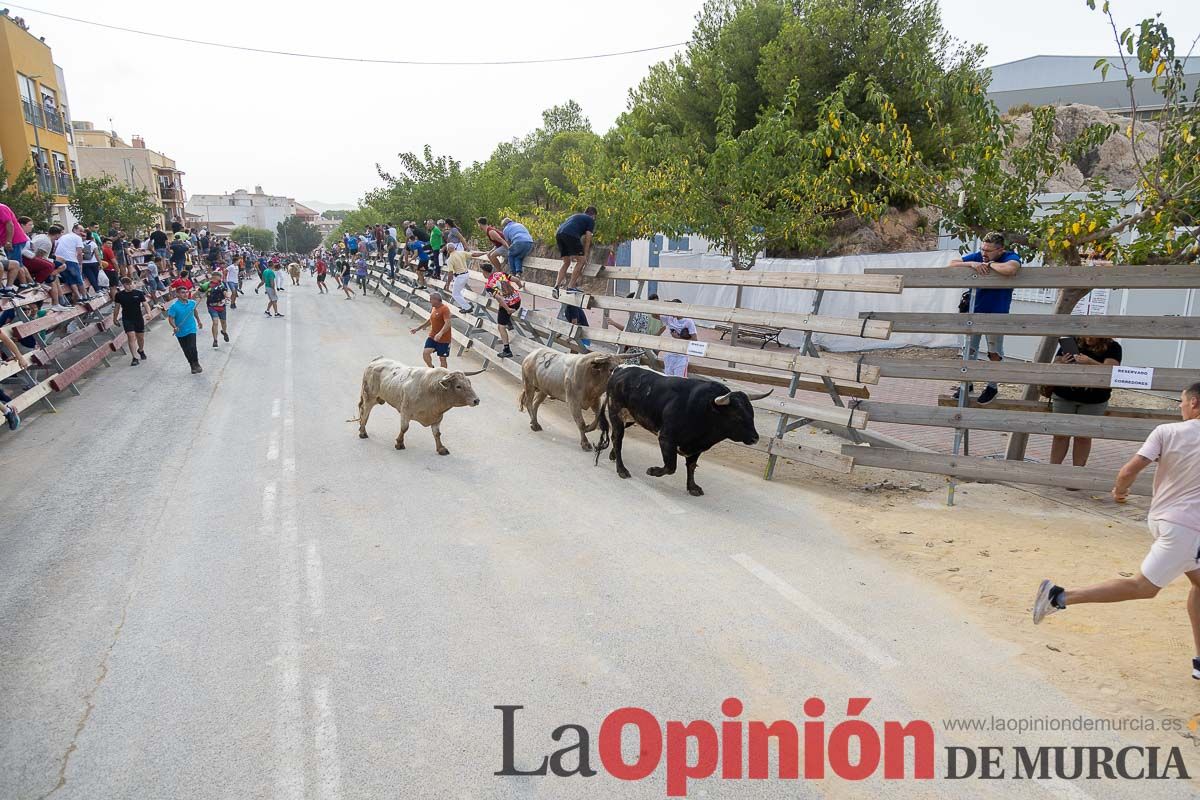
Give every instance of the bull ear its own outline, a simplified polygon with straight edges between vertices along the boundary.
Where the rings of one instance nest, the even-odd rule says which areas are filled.
[[[604,356],[600,358],[594,359],[592,363],[592,369],[597,370],[603,369],[610,364],[613,359],[611,356]]]
[[[717,406],[728,406],[731,401],[731,397],[732,393],[727,393],[717,397],[713,400],[713,404]]]
[[[764,392],[758,393],[746,393],[747,397],[750,401],[760,400],[765,398],[773,393],[773,388]]]
[[[447,376],[439,381],[440,387],[444,389],[451,389],[453,386],[453,376]]]
[[[466,377],[469,377],[483,373],[486,369],[480,369],[475,371],[465,372],[462,374]]]

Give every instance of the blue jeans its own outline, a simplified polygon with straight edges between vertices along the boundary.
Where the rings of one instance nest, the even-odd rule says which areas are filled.
[[[509,269],[511,274],[518,275],[522,272],[524,259],[531,251],[533,247],[533,241],[522,241],[511,244],[508,249],[508,261]]]
[[[22,252],[27,245],[27,242],[15,243],[7,250],[7,255],[9,259],[22,263]]]

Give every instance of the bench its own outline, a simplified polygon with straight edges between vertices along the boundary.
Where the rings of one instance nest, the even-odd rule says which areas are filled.
[[[779,346],[783,346],[779,339],[782,330],[778,328],[744,324],[739,324],[737,330],[738,338],[761,342],[760,349],[764,349],[768,343],[773,343]],[[733,332],[733,326],[725,324],[716,324],[715,329],[720,332],[720,339],[723,340]]]

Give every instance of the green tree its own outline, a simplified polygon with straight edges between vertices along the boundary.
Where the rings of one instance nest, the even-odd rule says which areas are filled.
[[[273,249],[275,245],[275,234],[269,230],[243,225],[234,228],[230,234],[232,240],[240,244],[248,245],[259,251],[268,251]]]
[[[163,212],[155,197],[145,190],[133,189],[108,176],[76,180],[69,198],[69,206],[73,214],[83,223],[89,225],[95,223],[105,226],[115,221],[126,231],[147,231],[160,218]]]
[[[320,245],[322,240],[320,232],[316,227],[306,222],[298,216],[291,215],[282,222],[278,223],[275,238],[283,252],[300,253],[308,253]]]
[[[402,220],[402,216],[392,220],[386,219],[383,213],[372,206],[363,204],[358,208],[347,213],[337,228],[326,237],[326,244],[331,245],[341,240],[343,235],[351,232],[360,233],[365,228],[391,221],[398,223]]]
[[[864,94],[873,111],[866,120],[845,103],[857,79],[852,75],[821,107],[819,140],[838,163],[853,163],[891,189],[941,210],[948,230],[966,240],[990,229],[1002,231],[1025,258],[1076,265],[1094,254],[1122,263],[1191,263],[1200,259],[1200,86],[1188,91],[1184,59],[1177,57],[1175,41],[1158,17],[1145,19],[1137,26],[1119,32],[1107,1],[1102,5],[1120,52],[1119,60],[1100,59],[1095,66],[1105,75],[1115,66],[1124,73],[1135,113],[1134,80],[1138,73],[1149,74],[1161,108],[1152,123],[1138,120],[1136,112],[1126,126],[1092,125],[1073,141],[1054,145],[1055,109],[1049,105],[1034,110],[1028,142],[1012,147],[1014,127],[984,96],[985,79],[916,69],[909,82],[923,94],[924,117],[920,122],[935,144],[918,149],[910,125],[902,121],[888,94],[878,83],[867,80]],[[1126,136],[1135,155],[1138,183],[1115,203],[1105,181],[1093,178],[1077,193],[1053,203],[1039,202],[1047,181],[1069,162],[1090,157],[1112,136]],[[1054,312],[1069,313],[1088,289],[1062,289]],[[1054,337],[1045,337],[1035,353],[1035,361],[1048,362],[1054,354]],[[1010,436],[1009,458],[1023,458],[1026,436]],[[942,124],[949,115],[966,115],[968,125],[957,127]],[[1036,395],[1036,387],[1028,387],[1027,399]]]
[[[351,213],[351,211],[347,209],[328,209],[320,215],[327,220],[339,221],[345,218],[347,214]]]
[[[39,189],[31,158],[14,176],[10,177],[5,164],[0,159],[0,202],[10,207],[16,216],[29,216],[40,230],[50,224],[50,214],[53,198]]]

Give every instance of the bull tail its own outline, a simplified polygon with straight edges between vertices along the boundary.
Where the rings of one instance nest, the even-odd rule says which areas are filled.
[[[594,465],[598,465],[601,454],[611,445],[610,432],[610,425],[607,413],[609,400],[607,394],[599,409],[597,419],[597,424],[600,431],[600,437],[596,447]]]

